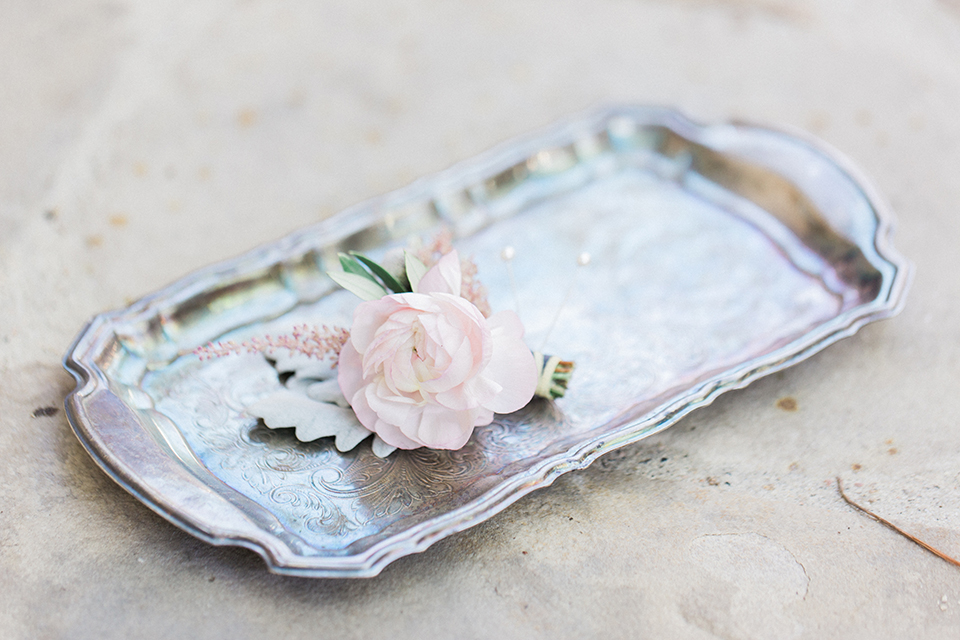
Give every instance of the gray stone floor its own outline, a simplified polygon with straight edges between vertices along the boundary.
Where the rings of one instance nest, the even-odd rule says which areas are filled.
[[[9,2],[0,5],[0,447],[0,634],[5,638],[487,638],[566,637],[751,638],[957,638],[960,634],[960,571],[841,502],[833,478],[841,475],[855,498],[952,554],[960,554],[960,25],[957,0],[556,0],[495,0],[487,3],[383,2]],[[60,412],[34,417],[36,408],[59,407],[74,384],[58,362],[85,319],[138,298],[196,268],[237,253],[576,111],[609,101],[675,105],[702,121],[740,118],[808,129],[844,151],[871,175],[900,218],[895,244],[918,268],[907,306],[899,317],[868,327],[801,365],[730,394],[656,438],[628,447],[527,497],[492,520],[391,565],[378,578],[360,581],[291,579],[268,574],[259,558],[246,550],[210,547],[162,520],[109,480],[86,455]],[[797,411],[777,408],[784,397],[796,399]]]

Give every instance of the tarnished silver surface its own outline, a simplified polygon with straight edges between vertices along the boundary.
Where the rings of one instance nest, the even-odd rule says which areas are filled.
[[[80,334],[64,361],[79,383],[66,402],[72,426],[88,451],[110,476],[165,518],[211,543],[247,546],[261,554],[273,571],[306,576],[372,576],[393,560],[482,521],[565,472],[585,467],[604,453],[658,432],[717,395],[800,361],[869,322],[897,312],[909,280],[909,265],[889,246],[890,214],[843,157],[804,136],[737,124],[700,126],[667,109],[622,107],[595,112],[509,144],[225,263],[197,272],[121,311],[100,315]],[[516,306],[500,251],[512,245],[519,307],[530,345],[578,362],[568,395],[551,404],[541,400],[478,431],[460,452],[402,451],[380,460],[365,443],[350,453],[338,453],[331,442],[300,443],[290,430],[269,431],[244,414],[243,407],[280,387],[275,370],[257,355],[201,362],[190,352],[210,340],[276,333],[302,322],[348,325],[355,299],[323,275],[340,250],[359,249],[374,255],[446,224],[456,232],[458,249],[475,257],[495,310]],[[590,266],[576,267],[581,252],[591,253]],[[555,331],[545,335],[566,296]]]

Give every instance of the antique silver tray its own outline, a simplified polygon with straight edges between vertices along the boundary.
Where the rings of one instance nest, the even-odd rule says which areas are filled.
[[[231,260],[200,270],[122,310],[99,315],[80,333],[64,360],[79,384],[65,401],[71,423],[82,444],[107,474],[161,516],[210,543],[246,546],[260,554],[274,572],[315,577],[373,576],[398,557],[424,550],[435,541],[479,523],[568,471],[585,468],[602,454],[656,433],[723,393],[801,361],[868,322],[895,314],[903,301],[911,269],[890,245],[891,215],[855,169],[834,151],[805,136],[741,124],[699,125],[668,109],[620,107],[589,113],[508,144]],[[276,372],[260,355],[200,362],[191,351],[208,341],[282,331],[302,322],[348,325],[355,297],[338,289],[324,273],[340,250],[361,249],[373,256],[444,225],[455,231],[458,249],[475,257],[494,309],[515,307],[501,250],[512,245],[520,313],[532,348],[539,347],[568,289],[571,294],[544,349],[578,362],[568,396],[553,403],[538,402],[479,429],[460,452],[402,451],[380,460],[366,442],[350,453],[339,453],[328,440],[300,444],[289,430],[270,430],[244,414],[243,407],[279,387]],[[575,259],[582,251],[592,254],[592,264],[578,270]]]

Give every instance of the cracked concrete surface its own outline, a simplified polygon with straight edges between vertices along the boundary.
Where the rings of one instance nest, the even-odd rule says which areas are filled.
[[[499,637],[844,638],[954,638],[960,635],[960,571],[844,505],[833,482],[840,475],[851,497],[950,553],[960,555],[960,229],[956,172],[960,143],[960,11],[948,0],[599,0],[496,0],[482,4],[218,1],[158,3],[80,0],[65,3],[12,1],[0,6],[0,348],[0,634],[5,638]],[[390,565],[379,578],[361,581],[293,579],[271,575],[250,551],[208,546],[162,520],[109,480],[78,445],[60,408],[73,383],[58,361],[87,318],[123,305],[183,275],[586,107],[616,101],[675,105],[701,121],[739,117],[807,129],[842,150],[871,175],[900,218],[894,244],[918,266],[905,312],[831,347],[809,361],[718,400],[654,439],[624,449],[525,498],[492,520]]]

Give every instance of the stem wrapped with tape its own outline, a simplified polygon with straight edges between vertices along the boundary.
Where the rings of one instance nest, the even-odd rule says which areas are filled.
[[[550,356],[534,351],[534,356],[538,369],[538,378],[537,385],[534,395],[542,398],[553,399],[564,396],[575,367],[575,362],[562,360],[559,356]]]

